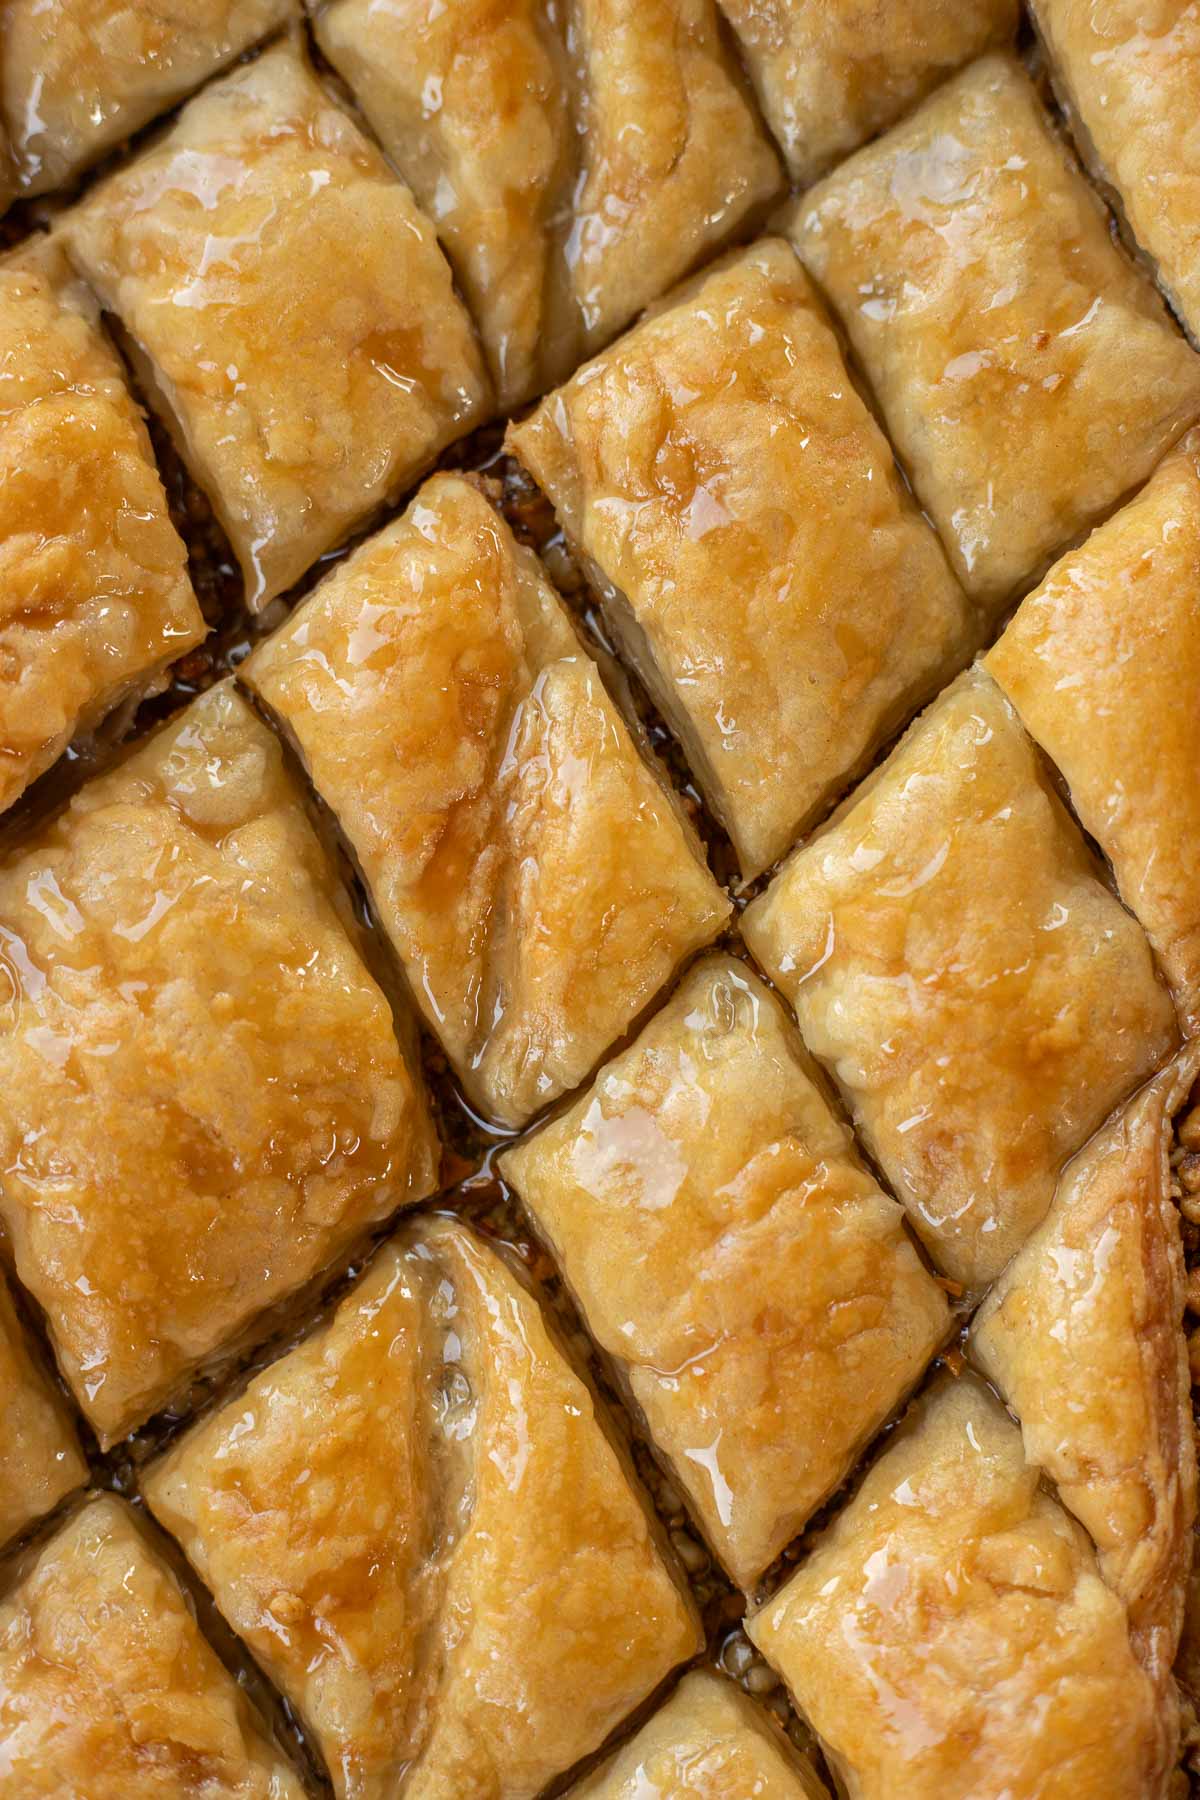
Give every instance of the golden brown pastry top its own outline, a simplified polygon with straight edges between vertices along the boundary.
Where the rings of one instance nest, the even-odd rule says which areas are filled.
[[[783,150],[795,185],[802,190],[848,153],[904,114],[946,75],[986,49],[1014,37],[1019,15],[1019,0],[719,0],[737,34],[765,114]]]
[[[1025,1461],[1019,1431],[983,1384],[967,1377],[938,1384],[869,1472],[861,1487],[787,1585],[749,1623],[750,1634],[785,1679],[853,1800],[980,1800],[981,1795],[1027,1800],[1162,1800],[1174,1746],[1152,1682],[1133,1657],[1123,1605],[1104,1583],[1085,1533],[1041,1486],[1039,1469]]]
[[[33,1359],[4,1276],[0,1271],[0,1548],[87,1479],[87,1468],[69,1412],[44,1371]]]
[[[295,13],[295,0],[154,0],[152,7],[143,0],[8,0],[0,12],[0,108],[12,148],[18,185],[24,194],[39,194],[63,184]]]
[[[491,1800],[532,1796],[593,1748],[698,1644],[698,1623],[656,1548],[646,1513],[596,1415],[592,1396],[554,1347],[538,1306],[496,1258],[456,1223],[443,1219],[414,1228],[383,1250],[330,1322],[169,1451],[144,1482],[152,1510],[180,1541],[231,1623],[296,1706],[320,1745],[341,1800],[440,1800],[469,1795]]]
[[[94,1499],[62,1525],[0,1608],[0,1785],[17,1800],[57,1800],[86,1795],[88,1800],[303,1800],[304,1788],[257,1720],[237,1685],[202,1636],[180,1586],[124,1501],[107,1495]]]
[[[1050,1206],[1060,1169],[1117,1104],[1169,1054],[1177,1039],[1174,1012],[1139,927],[1113,897],[1006,700],[987,676],[974,669],[949,688],[824,830],[790,859],[770,888],[743,916],[747,943],[796,1009],[805,1041],[835,1075],[862,1132],[940,1268],[972,1288],[993,1280]]]
[[[1053,59],[1053,75],[1078,127],[1085,156],[1115,189],[1137,241],[1156,263],[1159,275],[1195,339],[1200,338],[1200,163],[1196,151],[1196,122],[1200,106],[1200,7],[1195,0],[1030,0],[1031,10]]]
[[[1138,496],[1054,566],[1039,588],[1024,601],[985,664],[1067,781],[1073,807],[1111,861],[1123,897],[1146,929],[1185,1016],[1200,1022],[1200,715],[1186,697],[1200,690],[1200,436],[1197,430],[1167,457]]]
[[[472,1099],[489,1115],[514,1125],[580,1081],[691,951],[714,937],[730,913],[673,796],[641,757],[539,564],[474,486],[457,475],[439,475],[425,484],[404,516],[357,550],[248,661],[243,673],[295,739],[317,788],[341,822],[427,1021],[444,1043]]]
[[[703,1670],[686,1675],[668,1702],[656,1712],[645,1726],[595,1773],[571,1790],[571,1800],[827,1800],[827,1792],[807,1758],[801,1757],[755,1705],[731,1683]]]
[[[382,156],[324,91],[296,49],[286,41],[210,86],[186,107],[169,134],[94,189],[63,223],[72,255],[128,332],[153,399],[179,437],[188,466],[211,500],[239,558],[251,607],[263,604],[421,471],[444,445],[479,421],[487,404],[487,386],[478,347],[430,225]]]
[[[173,1396],[191,1371],[244,1331],[263,1308],[308,1280],[378,1220],[433,1189],[437,1156],[423,1096],[397,1045],[389,1006],[359,957],[340,887],[311,829],[275,738],[227,684],[206,693],[109,774],[86,785],[68,808],[0,870],[0,1207],[22,1280],[46,1311],[60,1365],[102,1440],[112,1441]]]
[[[582,0],[558,8],[547,0],[456,0],[434,7],[421,0],[335,0],[317,13],[317,34],[323,50],[347,80],[400,171],[437,227],[478,322],[502,406],[509,409],[556,381],[732,233],[779,185],[779,168],[720,39],[713,0]]]
[[[502,1158],[502,1167],[547,1240],[592,1332],[614,1362],[709,1539],[739,1584],[749,1587],[841,1480],[861,1448],[924,1370],[950,1326],[945,1297],[917,1259],[896,1206],[860,1165],[848,1134],[815,1084],[784,1008],[744,965],[723,954],[702,960],[628,1050],[607,1065],[573,1108]]]
[[[95,304],[67,268],[57,244],[40,238],[0,260],[0,811],[54,761],[77,732],[89,730],[127,693],[155,686],[162,667],[200,642],[206,630],[188,578],[184,547],[173,527],[141,415],[128,393],[116,356],[101,333]]]
[[[769,238],[728,258],[677,294],[508,431],[508,443],[538,480],[597,580],[611,623],[682,742],[701,785],[732,836],[747,878],[772,864],[878,746],[969,656],[974,625],[940,546],[898,477],[887,442],[851,382],[827,316],[789,245]]]
[[[1184,1266],[1170,1164],[1173,1116],[1196,1075],[1200,1052],[1194,1045],[1135,1098],[1067,1167],[1048,1216],[996,1282],[972,1324],[970,1353],[1019,1417],[1029,1460],[1042,1465],[1097,1546],[1101,1571],[1129,1608],[1134,1644],[1149,1670],[1166,1682],[1178,1647],[1196,1511],[1197,1479],[1188,1362],[1183,1332]]]
[[[1138,483],[1200,409],[1200,360],[1188,348],[1147,279],[1115,246],[1104,208],[1051,129],[1028,77],[1012,58],[990,55],[950,81],[907,120],[844,164],[799,203],[793,227],[800,254],[830,294],[864,363],[899,450],[969,592],[995,608],[1041,573],[1051,556]]]

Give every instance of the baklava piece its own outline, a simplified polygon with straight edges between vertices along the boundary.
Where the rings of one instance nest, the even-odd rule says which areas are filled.
[[[1196,1461],[1184,1327],[1184,1273],[1179,1214],[1172,1196],[1172,1122],[1196,1075],[1196,1050],[1189,1050],[1136,1097],[1066,1168],[1050,1213],[991,1289],[972,1326],[970,1352],[1020,1418],[1027,1456],[1052,1475],[1063,1501],[1087,1528],[1097,1548],[1102,1572],[1128,1605],[1135,1644],[1151,1672],[1166,1678],[1178,1647],[1196,1507]]]
[[[985,664],[1067,781],[1075,811],[1110,859],[1122,896],[1146,929],[1184,1015],[1200,1024],[1200,716],[1191,699],[1200,689],[1200,432],[1194,432],[1168,457],[1139,496],[1054,567],[1040,587],[1025,600]]]
[[[779,858],[818,811],[905,719],[968,659],[972,638],[966,602],[935,537],[900,481],[887,443],[847,373],[832,327],[793,251],[781,240],[767,240],[720,263],[588,366],[509,433],[508,444],[539,481],[596,582],[609,621],[683,745],[700,784],[733,839],[748,879]]]
[[[984,1385],[967,1376],[935,1386],[868,1474],[859,1490],[785,1587],[748,1624],[749,1633],[787,1683],[848,1793],[861,1800],[982,1800],[982,1795],[1030,1800],[1161,1800],[1177,1746],[1151,1679],[1135,1660],[1123,1605],[1102,1580],[1085,1533],[1041,1486],[1039,1469],[1025,1460],[1019,1431]]]
[[[689,954],[715,937],[730,912],[676,799],[636,747],[539,564],[471,482],[441,474],[425,484],[405,515],[355,551],[244,665],[243,675],[292,736],[318,790],[341,823],[413,992],[478,1108],[513,1126],[583,1079]]]
[[[720,0],[720,6],[735,30],[765,114],[797,186],[803,188],[868,139],[897,120],[952,71],[989,48],[1013,39],[1019,15],[1019,0]]]
[[[1161,281],[1194,337],[1200,340],[1200,156],[1197,144],[1197,120],[1200,115],[1200,9],[1194,0],[1105,0],[1030,0],[1030,7],[1052,59],[1053,72],[1081,141],[1081,150],[1097,175],[1114,188],[1137,244],[1155,261]]]
[[[731,1683],[703,1670],[684,1677],[672,1697],[627,1744],[589,1778],[570,1790],[571,1800],[751,1800],[829,1800],[809,1761],[797,1753],[774,1724]]]
[[[242,565],[248,602],[256,608],[292,583],[322,554],[409,483],[443,447],[481,419],[488,388],[477,343],[430,225],[380,153],[327,95],[292,43],[284,42],[217,82],[188,104],[168,135],[100,185],[63,223],[71,253],[125,332],[151,399],[175,434],[192,475],[209,496]]]
[[[5,1279],[0,1271],[0,1547],[52,1509],[87,1478],[87,1467],[65,1404],[30,1352]]]
[[[591,1751],[699,1644],[698,1621],[654,1541],[648,1514],[597,1416],[592,1396],[552,1342],[538,1305],[497,1259],[457,1224],[442,1218],[414,1228],[384,1250],[328,1323],[177,1444],[144,1480],[151,1508],[181,1542],[227,1618],[298,1711],[322,1752],[340,1800],[439,1799],[524,1800]]]
[[[100,332],[97,310],[52,241],[39,239],[0,261],[0,810],[58,757],[76,733],[93,729],[119,702],[160,688],[166,666],[201,641],[206,629],[188,579],[184,547],[172,525],[142,417],[127,391],[116,356]]]
[[[200,1630],[178,1582],[126,1502],[108,1495],[93,1499],[60,1528],[0,1607],[0,1789],[17,1800],[56,1800],[86,1795],[88,1800],[166,1800],[166,1796],[229,1800],[304,1800],[304,1788]]]
[[[1043,572],[1050,558],[1141,481],[1200,409],[1200,363],[1172,323],[1152,285],[1114,243],[1106,212],[1050,126],[1030,81],[1015,61],[1000,55],[985,58],[954,79],[875,145],[856,154],[800,202],[792,226],[802,257],[832,298],[869,375],[895,442],[969,592],[996,609]]]
[[[972,1289],[993,1280],[1048,1210],[1062,1166],[1134,1087],[1164,1061],[1177,1042],[1174,1012],[1141,929],[1114,898],[1007,701],[988,677],[974,669],[949,688],[823,831],[791,858],[769,889],[744,915],[746,942],[796,1009],[805,1042],[834,1074],[865,1138],[939,1267]]]
[[[770,201],[779,187],[779,169],[720,34],[713,0],[572,0],[564,7],[537,0],[496,7],[490,0],[453,0],[437,7],[420,0],[335,0],[317,9],[317,41],[351,86],[383,144],[435,223],[478,323],[501,401],[507,409],[558,381]]]
[[[585,1317],[724,1564],[748,1589],[845,1475],[859,1451],[923,1372],[949,1328],[948,1303],[908,1240],[901,1211],[861,1166],[848,1133],[813,1081],[794,1029],[776,998],[743,965],[724,955],[703,961],[629,1049],[605,1067],[575,1107],[503,1157],[502,1166],[547,1241]]]
[[[45,1310],[60,1366],[105,1447],[184,1389],[192,1372],[236,1342],[263,1310],[298,1288],[405,1203],[433,1190],[437,1156],[423,1096],[395,1038],[390,1007],[359,957],[346,898],[310,826],[275,737],[226,683],[207,692],[111,773],[86,785],[64,812],[0,869],[0,1207],[22,1281]]]
[[[295,14],[294,0],[154,0],[153,6],[132,0],[7,0],[0,14],[0,108],[12,147],[18,185],[23,194],[40,194],[64,184]]]

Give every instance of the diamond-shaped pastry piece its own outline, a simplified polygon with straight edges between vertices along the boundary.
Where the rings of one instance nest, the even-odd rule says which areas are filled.
[[[112,1495],[95,1498],[60,1527],[0,1606],[0,1787],[15,1800],[57,1800],[86,1795],[88,1800],[163,1800],[169,1796],[220,1796],[220,1800],[303,1800],[305,1789],[200,1630],[174,1575],[129,1506]]]
[[[87,1479],[87,1467],[65,1405],[30,1352],[4,1276],[0,1272],[0,1546],[25,1529]]]
[[[571,1800],[746,1800],[827,1800],[827,1789],[817,1777],[808,1758],[799,1755],[775,1725],[732,1683],[703,1670],[686,1675],[671,1698],[640,1731],[594,1774],[570,1790]]]
[[[751,1637],[784,1678],[848,1792],[863,1800],[977,1800],[984,1795],[1039,1796],[1039,1800],[1161,1800],[1175,1752],[1172,1717],[1133,1654],[1124,1607],[1101,1578],[1086,1534],[1041,1485],[1040,1469],[1026,1462],[1018,1429],[983,1384],[968,1376],[939,1383],[918,1407],[794,1576],[747,1624]]]
[[[117,358],[100,331],[97,308],[67,266],[56,243],[35,239],[0,261],[0,810],[54,761],[77,732],[90,730],[122,700],[161,687],[165,666],[203,639],[205,626],[188,579],[184,547],[173,527],[141,415],[127,391]]]
[[[1177,1041],[1174,1013],[1140,929],[1114,898],[1010,707],[988,676],[972,670],[946,692],[822,832],[791,858],[766,894],[748,908],[743,927],[751,950],[794,1005],[805,1041],[834,1074],[865,1138],[939,1266],[972,1288],[992,1280],[1049,1209],[1060,1168],[1125,1096],[1163,1061]]]
[[[296,49],[286,41],[212,85],[187,105],[171,132],[95,189],[63,222],[72,255],[124,329],[153,403],[173,429],[192,474],[210,498],[242,565],[249,603],[256,607],[292,583],[322,554],[420,473],[444,446],[479,421],[487,405],[487,384],[473,331],[429,224],[379,152],[325,92]]]
[[[1135,1642],[1151,1671],[1167,1674],[1178,1646],[1196,1506],[1196,1461],[1187,1355],[1183,1333],[1184,1267],[1169,1158],[1172,1118],[1195,1078],[1199,1053],[1193,1046],[1144,1090],[1068,1165],[1047,1218],[1005,1270],[974,1318],[970,1352],[1021,1420],[1027,1456],[1053,1476],[1062,1499],[1087,1528],[1098,1549],[1101,1570],[1129,1606]]]
[[[504,1800],[532,1796],[602,1741],[700,1641],[690,1602],[659,1553],[647,1513],[596,1413],[592,1396],[551,1340],[538,1305],[496,1257],[456,1223],[443,1218],[411,1228],[384,1249],[329,1322],[178,1443],[144,1480],[148,1501],[210,1587],[223,1613],[296,1707],[323,1754],[339,1798],[419,1800],[474,1794]]]
[[[886,441],[849,377],[829,319],[789,245],[772,238],[732,256],[679,293],[509,431],[508,444],[538,479],[596,582],[610,623],[681,741],[700,784],[734,840],[747,878],[771,864],[872,754],[970,655],[972,627],[963,595],[934,536],[898,476]]]
[[[1013,59],[991,55],[952,80],[884,138],[853,157],[801,200],[791,225],[802,256],[833,300],[873,384],[894,441],[970,592],[996,608],[1042,573],[1051,557],[1142,480],[1200,409],[1200,364],[1172,323],[1151,284],[1115,244],[1104,208],[1052,130],[1029,79]]]
[[[946,75],[990,47],[1013,37],[1019,14],[1018,0],[719,0],[736,33],[765,113],[798,188],[806,187],[833,164],[905,113]]]
[[[1200,717],[1190,699],[1200,681],[1200,432],[1194,432],[1167,458],[1135,499],[1060,561],[1021,606],[985,664],[1066,779],[1074,809],[1111,861],[1121,893],[1150,936],[1183,1013],[1200,1023]]]
[[[418,1003],[448,1051],[474,1103],[511,1126],[580,1082],[689,954],[716,936],[731,908],[709,873],[680,805],[635,744],[538,563],[470,481],[444,474],[426,483],[405,515],[356,550],[249,660],[242,673],[292,736],[318,789],[341,823]]]
[[[573,1108],[503,1157],[502,1166],[546,1239],[585,1317],[721,1558],[740,1584],[749,1587],[843,1478],[858,1453],[925,1368],[950,1327],[946,1300],[907,1238],[901,1211],[859,1163],[851,1139],[812,1078],[795,1031],[780,1004],[744,965],[723,954],[701,962],[628,1050],[607,1065]]]
[[[1156,263],[1160,278],[1196,340],[1200,338],[1200,161],[1196,126],[1200,113],[1200,9],[1194,0],[1112,0],[1100,7],[1092,0],[1030,0],[1030,7],[1050,55],[1052,75],[1076,127],[1081,150],[1098,176],[1115,187],[1128,223],[1141,247]]]
[[[573,0],[565,7],[534,0],[497,7],[488,0],[451,0],[433,8],[423,0],[335,0],[318,11],[315,30],[322,49],[347,80],[395,164],[435,223],[481,330],[501,402],[508,408],[553,384],[726,239],[778,191],[780,171],[722,37],[713,0]]]
[[[383,1218],[434,1188],[437,1154],[422,1092],[396,1041],[390,1007],[361,960],[345,895],[313,832],[274,735],[226,683],[202,696],[111,773],[84,786],[69,808],[0,869],[0,1213],[13,1242],[19,1276],[45,1310],[61,1368],[105,1445],[177,1395],[193,1372],[246,1334],[261,1311],[308,1281]]]
[[[176,102],[230,61],[296,14],[294,0],[154,0],[153,6],[132,0],[8,0],[0,17],[0,108],[12,147],[19,189],[36,195],[61,185]]]
[[[938,1798],[998,1792],[1125,1797],[1160,1795],[1172,1750],[1170,1717],[1161,1710],[1152,1684],[1134,1661],[1123,1607],[1101,1580],[1086,1536],[1039,1484],[1040,1470],[1024,1460],[1019,1432],[983,1385],[966,1378],[940,1384],[922,1404],[791,1582],[749,1623],[750,1634],[783,1674],[848,1789],[868,1800],[895,1792],[890,1777],[902,1766],[905,1796]]]

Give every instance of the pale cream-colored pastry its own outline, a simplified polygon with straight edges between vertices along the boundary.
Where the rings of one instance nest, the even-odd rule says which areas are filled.
[[[885,438],[850,380],[833,330],[805,272],[784,240],[769,238],[715,266],[579,373],[508,434],[508,444],[537,478],[597,583],[610,622],[684,746],[695,774],[731,835],[748,879],[770,865],[888,736],[967,661],[974,632],[967,605],[934,534],[902,485]]]
[[[974,1321],[969,1344],[974,1359],[1012,1407],[1021,1424],[1027,1456],[1051,1476],[1064,1503],[1082,1521],[1097,1547],[1101,1570],[1128,1606],[1134,1642],[1149,1670],[1167,1682],[1179,1641],[1195,1520],[1197,1479],[1187,1351],[1183,1333],[1184,1265],[1170,1164],[1173,1116],[1195,1079],[1200,1052],[1192,1046],[1130,1102],[1066,1169],[1049,1214],[994,1285]]]
[[[488,402],[487,382],[475,336],[428,221],[377,150],[326,93],[291,42],[284,42],[215,83],[189,103],[170,132],[89,194],[62,223],[72,256],[126,331],[152,401],[174,431],[193,477],[208,494],[237,554],[252,608],[289,586],[322,554],[408,484],[445,445],[480,421]]]
[[[206,628],[188,579],[185,548],[173,527],[142,418],[125,385],[117,358],[100,331],[98,310],[52,240],[34,239],[0,261],[0,811],[59,756],[75,734],[93,729],[121,700],[160,688],[166,666],[201,641]]]
[[[795,1006],[805,1041],[836,1077],[861,1131],[939,1267],[971,1288],[992,1281],[1049,1209],[1060,1169],[1120,1101],[1164,1060],[1178,1041],[1174,1012],[1140,928],[1112,895],[1010,706],[988,676],[974,669],[949,688],[823,831],[797,852],[743,918],[751,951]]]
[[[360,957],[345,895],[309,823],[276,738],[226,683],[194,702],[108,775],[96,779],[0,870],[0,1210],[21,1279],[45,1311],[61,1368],[105,1446],[181,1391],[193,1371],[248,1331],[259,1312],[304,1283],[402,1205],[433,1190],[438,1155],[422,1092],[396,1041],[390,1007]]]
[[[872,1468],[857,1493],[784,1588],[747,1623],[750,1635],[787,1683],[852,1800],[1162,1800],[1178,1749],[1173,1720],[1132,1650],[1124,1607],[1103,1581],[1084,1531],[1041,1486],[1040,1469],[1025,1460],[1019,1431],[983,1384],[968,1376],[937,1384]]]
[[[1122,895],[1150,937],[1184,1016],[1200,1023],[1200,717],[1191,700],[1200,683],[1200,432],[1192,432],[1164,462],[1137,497],[1059,562],[1023,604],[985,663],[1067,781],[1074,810],[1110,859]]]
[[[293,0],[140,0],[6,0],[0,11],[0,110],[12,148],[18,186],[24,194],[38,194],[60,186],[176,102],[249,47],[296,15]]]
[[[833,164],[905,113],[945,76],[984,50],[1013,38],[1019,15],[1019,0],[720,0],[720,6],[735,30],[765,114],[798,188],[805,188]]]
[[[1052,60],[1052,73],[1079,136],[1082,153],[1098,175],[1117,191],[1125,217],[1140,246],[1155,262],[1162,283],[1195,339],[1200,339],[1200,3],[1196,0],[1030,0],[1031,9]]]
[[[200,1630],[178,1582],[126,1502],[105,1494],[92,1500],[63,1524],[0,1607],[0,1789],[14,1800],[303,1800],[305,1789]]]
[[[1040,575],[1051,557],[1142,480],[1200,409],[1200,366],[1147,279],[1115,244],[1105,209],[1053,131],[1028,78],[1015,59],[993,54],[954,78],[879,142],[852,157],[798,204],[791,227],[802,257],[835,303],[874,388],[896,446],[970,593],[997,609]]]
[[[794,1028],[777,999],[743,965],[725,954],[702,961],[627,1051],[605,1066],[575,1107],[502,1157],[502,1170],[528,1208],[603,1350],[608,1354],[708,1538],[738,1583],[749,1588],[838,1484],[886,1416],[925,1370],[951,1323],[945,1296],[918,1260],[897,1206],[862,1167],[848,1133],[813,1080]]]
[[[355,551],[245,664],[241,673],[292,735],[318,790],[338,818],[426,1018],[445,1046],[474,1102],[490,1116],[512,1126],[580,1082],[689,954],[716,936],[730,912],[677,802],[637,749],[534,554],[516,543],[507,525],[474,485],[457,475],[437,475],[424,485],[404,516]]]
[[[29,1350],[4,1277],[0,1272],[0,1547],[52,1508],[87,1479],[88,1472],[68,1410]]]
[[[798,1754],[774,1724],[735,1685],[704,1670],[686,1675],[671,1698],[630,1741],[592,1775],[570,1790],[571,1800],[827,1800],[827,1791],[807,1758]]]
[[[552,1342],[538,1304],[464,1227],[443,1217],[409,1229],[383,1250],[328,1323],[172,1448],[143,1481],[154,1514],[177,1536],[229,1621],[296,1707],[323,1754],[340,1800],[529,1800],[594,1748],[700,1643],[692,1606],[658,1551],[647,1513],[597,1415],[592,1396]]]
[[[317,10],[317,41],[346,79],[389,153],[438,229],[481,331],[501,403],[509,408],[556,381],[722,242],[779,188],[779,167],[721,40],[713,0],[515,0],[451,0],[434,8],[422,0],[333,0]]]

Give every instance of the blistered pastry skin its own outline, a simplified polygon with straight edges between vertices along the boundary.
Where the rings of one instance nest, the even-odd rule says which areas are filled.
[[[650,301],[658,297],[726,239],[754,207],[769,201],[781,183],[775,155],[739,88],[732,60],[722,45],[713,0],[570,0],[572,30],[582,59],[576,73],[583,154],[566,252],[572,294],[582,314],[583,335],[572,361],[595,351]]]
[[[783,0],[719,0],[737,35],[765,114],[798,188],[806,187],[840,159],[900,117],[948,74],[985,50],[1013,38],[1020,14],[1017,0]]]
[[[502,406],[510,408],[550,386],[731,235],[779,187],[780,171],[719,35],[713,0],[571,0],[561,8],[545,0],[458,0],[433,8],[421,0],[332,0],[316,16],[321,48],[349,83],[394,161],[437,227],[478,323]]]
[[[441,474],[425,484],[404,516],[357,550],[248,661],[242,673],[295,740],[319,792],[337,815],[426,1018],[445,1046],[474,1102],[491,1117],[514,1126],[581,1080],[690,953],[715,937],[731,911],[673,797],[642,758],[533,553],[521,547],[480,492],[462,477]]]
[[[771,1728],[759,1709],[732,1684],[703,1670],[686,1675],[671,1698],[640,1731],[594,1774],[571,1789],[571,1800],[750,1800],[827,1800],[827,1791],[807,1759],[796,1754],[780,1732]]]
[[[1031,10],[1054,62],[1054,77],[1080,130],[1084,155],[1117,192],[1125,217],[1140,246],[1155,261],[1160,279],[1195,340],[1200,337],[1200,166],[1196,154],[1196,122],[1200,106],[1200,6],[1191,0],[1030,0]]]
[[[53,243],[38,239],[0,260],[0,810],[7,806],[62,753],[75,733],[92,729],[123,697],[161,685],[161,670],[200,641],[206,629],[187,575],[185,549],[172,525],[142,419],[128,392],[115,355],[100,332],[96,310]]]
[[[502,1167],[551,1247],[591,1330],[615,1365],[712,1544],[739,1584],[749,1588],[841,1480],[857,1454],[926,1367],[950,1325],[945,1296],[917,1259],[897,1208],[862,1167],[845,1130],[814,1083],[783,1007],[745,966],[722,954],[701,961],[628,1050],[607,1065],[576,1106],[502,1158]]]
[[[72,255],[126,331],[154,402],[174,430],[192,474],[211,499],[241,563],[250,607],[262,605],[419,473],[445,445],[480,421],[488,403],[487,382],[474,334],[430,225],[381,155],[327,95],[292,44],[284,42],[220,80],[189,103],[168,135],[96,188],[63,222]]]
[[[1195,602],[1200,579],[1200,432],[1194,432],[1164,461],[1138,496],[1059,562],[1022,605],[985,663],[1067,781],[1074,809],[1112,863],[1121,893],[1151,939],[1184,1016],[1200,1022],[1200,798],[1194,773],[1200,764],[1200,726],[1194,706],[1180,699],[1200,683],[1200,623]]]
[[[566,46],[546,0],[453,0],[436,8],[423,0],[397,0],[383,8],[371,0],[333,0],[316,11],[315,28],[321,49],[346,80],[397,167],[436,227],[480,330],[501,407],[511,407],[540,389],[543,368],[569,357],[574,328],[564,268],[555,254],[554,215],[563,206],[576,161]]]
[[[1177,332],[1150,283],[1114,243],[1103,206],[1055,136],[1027,77],[1014,59],[987,56],[937,91],[915,114],[840,167],[800,201],[791,226],[802,257],[833,300],[867,371],[898,449],[968,591],[995,609],[1039,576],[1052,556],[1139,483],[1200,410],[1200,362]]]
[[[95,1498],[63,1524],[0,1607],[0,1785],[20,1800],[63,1800],[67,1795],[109,1800],[303,1800],[304,1788],[203,1636],[177,1582],[124,1501],[107,1495]]]
[[[397,1044],[389,1005],[361,961],[338,882],[312,830],[275,738],[226,683],[200,698],[108,775],[93,781],[0,871],[0,1204],[21,1279],[45,1310],[61,1368],[104,1445],[171,1399],[192,1371],[246,1331],[261,1310],[301,1286],[381,1219],[434,1188],[437,1153],[422,1093]]]
[[[538,1305],[459,1224],[443,1219],[412,1229],[384,1250],[330,1322],[179,1443],[146,1478],[145,1490],[156,1516],[178,1537],[231,1623],[298,1708],[321,1748],[340,1800],[507,1800],[533,1796],[590,1750],[698,1644],[698,1622],[655,1547],[646,1513],[595,1415],[593,1399],[550,1340]]]
[[[1184,1272],[1178,1210],[1173,1198],[1169,1160],[1173,1115],[1195,1078],[1199,1053],[1193,1046],[1145,1089],[1067,1166],[1049,1214],[991,1289],[971,1327],[971,1355],[1018,1415],[1029,1460],[1044,1467],[1097,1546],[1101,1571],[1128,1606],[1135,1645],[1148,1668],[1167,1683],[1180,1637],[1184,1591],[1191,1560],[1197,1479],[1188,1364],[1183,1330]]]
[[[748,1624],[749,1633],[786,1680],[852,1800],[977,1800],[984,1795],[1029,1800],[1156,1800],[1165,1793],[1174,1745],[1150,1679],[1135,1661],[1122,1604],[1102,1580],[1085,1533],[1040,1485],[1040,1471],[1024,1459],[1019,1431],[983,1384],[968,1377],[938,1384],[868,1474],[858,1492],[784,1588]]]
[[[41,194],[61,185],[295,14],[294,0],[155,0],[153,7],[131,0],[9,0],[0,16],[0,107],[12,148],[18,186],[24,194]]]
[[[836,1077],[864,1137],[939,1267],[973,1289],[992,1280],[1049,1209],[1060,1168],[1125,1096],[1163,1061],[1177,1042],[1174,1012],[1141,930],[1112,896],[1008,703],[986,675],[974,669],[949,688],[824,830],[793,855],[768,890],[744,914],[745,941],[796,1009],[805,1041]]]
[[[967,660],[974,630],[964,598],[933,533],[900,482],[886,440],[851,383],[825,312],[789,245],[770,238],[718,264],[576,375],[508,434],[508,443],[537,479],[596,578],[609,620],[676,732],[713,807],[731,833],[748,879],[779,858],[820,808],[907,717]]]
[[[65,1405],[32,1357],[4,1277],[0,1273],[0,1548],[87,1480],[87,1467]]]

